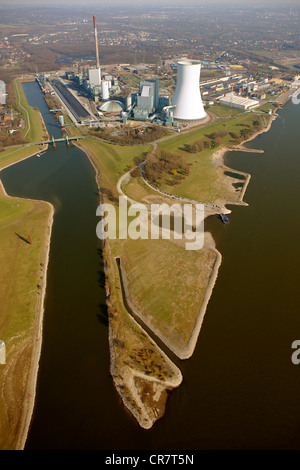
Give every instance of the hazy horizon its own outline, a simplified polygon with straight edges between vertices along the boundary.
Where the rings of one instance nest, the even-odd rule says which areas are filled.
[[[64,7],[74,6],[87,7],[91,6],[104,7],[113,5],[126,6],[126,5],[147,6],[152,7],[157,5],[164,6],[181,6],[183,7],[191,5],[196,6],[210,6],[211,4],[230,5],[256,6],[265,7],[266,5],[270,6],[274,5],[275,6],[299,5],[299,0],[290,0],[286,1],[280,0],[265,0],[263,4],[258,0],[207,0],[203,1],[195,0],[189,0],[182,4],[182,0],[151,0],[150,5],[148,0],[104,0],[100,2],[97,0],[89,0],[85,2],[81,0],[70,0],[63,2],[60,0],[52,0],[51,5],[47,3],[41,4],[41,0],[29,0],[22,2],[19,0],[9,0],[11,1],[4,0],[0,6],[0,8],[15,6],[37,6],[40,8],[51,8],[52,5]]]

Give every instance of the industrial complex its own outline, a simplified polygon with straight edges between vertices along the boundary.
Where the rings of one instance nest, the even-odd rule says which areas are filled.
[[[99,56],[96,17],[93,16],[94,35],[96,60],[94,66],[80,67],[76,70],[66,71],[65,75],[59,76],[55,73],[37,75],[37,79],[44,93],[49,93],[55,96],[62,107],[68,114],[74,124],[92,127],[116,127],[121,123],[125,124],[129,121],[141,125],[149,123],[156,124],[179,130],[183,127],[207,123],[212,118],[205,109],[215,104],[238,109],[244,111],[250,111],[262,105],[267,95],[278,95],[278,91],[286,92],[285,85],[265,78],[260,80],[254,79],[251,75],[235,74],[227,70],[225,76],[200,82],[201,62],[187,57],[179,58],[170,65],[165,64],[172,72],[170,81],[173,86],[166,88],[160,87],[160,79],[152,73],[147,73],[147,66],[143,67],[145,73],[140,74],[140,66],[130,67],[130,64],[121,64],[112,68],[108,71],[101,70]],[[135,78],[134,87],[124,84],[124,74]],[[63,116],[60,116],[60,122],[63,126]],[[123,75],[118,73],[122,69]]]
[[[66,72],[65,77],[54,77],[50,74],[43,74],[36,77],[44,93],[55,94],[68,113],[74,123],[79,125],[102,126],[108,121],[126,123],[128,119],[155,123],[176,128],[185,123],[185,125],[195,124],[206,120],[207,116],[203,104],[200,91],[200,73],[201,65],[199,61],[186,59],[177,61],[177,81],[175,93],[172,102],[169,96],[159,96],[159,78],[140,80],[139,91],[122,96],[122,85],[115,76],[101,71],[99,57],[96,19],[93,15],[96,59],[96,66],[76,72]],[[82,97],[88,99],[89,105],[84,104]]]

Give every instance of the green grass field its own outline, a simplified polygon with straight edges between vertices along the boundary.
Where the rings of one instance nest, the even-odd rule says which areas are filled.
[[[0,387],[2,391],[0,399],[0,449],[13,449],[20,432],[20,417],[23,411],[24,400],[26,400],[26,388],[32,357],[32,349],[34,345],[39,317],[39,299],[42,283],[42,266],[45,262],[45,239],[48,232],[48,219],[51,208],[45,203],[5,197],[0,191],[0,266],[0,336],[6,345],[6,365],[2,366],[3,372],[0,376]]]
[[[193,251],[186,251],[184,246],[180,246],[168,240],[126,240],[116,250],[120,257],[128,282],[129,297],[135,309],[146,319],[167,339],[169,343],[181,348],[186,348],[194,327],[208,284],[216,257],[215,253],[208,249]]]
[[[188,342],[201,306],[215,257],[215,253],[209,249],[205,249],[197,251],[186,251],[184,247],[169,241],[161,240],[109,240],[110,250],[113,258],[120,257],[129,281],[129,293],[131,300],[143,317],[153,320],[153,324],[161,334],[171,342],[184,348]],[[88,139],[82,144],[92,153],[92,158],[98,169],[100,186],[105,196],[109,183],[113,196],[117,195],[116,184],[120,176],[126,172],[134,163],[134,157],[148,150],[148,147],[120,147],[102,143],[96,140]],[[126,194],[136,200],[142,200],[146,197],[158,195],[150,188],[139,177],[133,179],[123,187]],[[118,271],[116,263],[111,263],[114,271],[114,279],[118,279]],[[121,308],[119,299],[116,307],[117,311]],[[111,289],[116,289],[114,284]]]
[[[235,144],[229,133],[239,134],[242,129],[246,129],[253,128],[253,120],[258,118],[253,113],[240,115],[231,119],[222,120],[208,127],[199,129],[189,133],[182,134],[175,138],[159,143],[160,148],[169,150],[184,155],[189,165],[190,170],[189,175],[184,178],[180,183],[173,186],[165,184],[161,186],[161,190],[183,197],[209,203],[213,203],[219,198],[226,199],[232,196],[232,192],[228,191],[228,185],[224,184],[223,171],[220,167],[216,167],[212,160],[213,153],[215,152],[216,148],[207,149],[197,153],[188,153],[188,146],[199,140],[207,139],[211,133],[221,131],[227,131],[228,133],[222,140],[224,146],[230,148]]]
[[[82,149],[85,149],[94,156],[93,160],[100,173],[100,177],[101,187],[104,195],[109,194],[113,197],[118,197],[118,193],[116,185],[120,177],[130,169],[135,167],[134,158],[145,156],[151,148],[150,145],[130,147],[132,146],[122,146],[105,143],[95,139],[84,139],[84,141],[79,141],[78,144]]]

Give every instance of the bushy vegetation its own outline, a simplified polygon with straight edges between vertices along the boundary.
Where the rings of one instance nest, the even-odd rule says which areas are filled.
[[[191,144],[185,145],[184,151],[185,150],[190,153],[197,153],[209,148],[213,148],[223,144],[223,137],[226,137],[228,134],[228,132],[224,130],[219,130],[221,131],[216,131],[212,133],[205,136],[207,138],[198,140]]]
[[[145,169],[145,175],[148,180],[149,181],[159,186],[161,184],[167,184],[172,186],[177,184],[189,174],[189,166],[186,161],[184,157],[178,153],[174,152],[164,149],[158,149],[156,152],[151,154],[147,159],[147,163]]]
[[[23,137],[20,131],[18,131],[12,134],[10,134],[6,131],[2,130],[0,133],[0,148],[11,146],[24,144],[26,142]]]

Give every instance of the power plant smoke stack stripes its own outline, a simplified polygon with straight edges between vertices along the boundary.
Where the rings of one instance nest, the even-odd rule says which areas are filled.
[[[95,41],[96,59],[96,66],[99,70],[100,66],[99,58],[98,45],[97,33],[96,20],[96,16],[93,16],[94,29]]]

